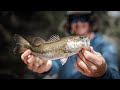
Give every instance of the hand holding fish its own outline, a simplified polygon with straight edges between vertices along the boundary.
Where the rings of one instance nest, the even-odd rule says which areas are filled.
[[[29,69],[35,72],[37,72],[37,73],[43,73],[49,71],[52,65],[52,61],[48,60],[45,61],[45,60],[41,60],[37,57],[33,55],[33,56],[31,50],[27,50],[21,55],[21,58],[28,67],[28,69]],[[43,62],[44,61],[44,62]]]
[[[82,48],[89,49],[90,43],[90,41],[88,37],[80,36],[69,36],[62,38],[61,38],[57,35],[55,35],[51,36],[49,40],[47,41],[46,41],[43,39],[39,37],[34,38],[32,42],[33,43],[30,43],[25,39],[19,35],[15,34],[14,38],[16,43],[16,47],[14,49],[14,53],[21,53],[21,54],[25,52],[25,51],[29,49],[30,51],[31,49],[32,54],[42,60],[56,60],[60,59],[62,65],[64,65],[67,61],[68,57],[69,57],[78,53]],[[39,60],[35,60],[38,62],[39,64]]]
[[[76,69],[82,73],[84,75],[88,76],[89,77],[93,77],[98,78],[102,76],[106,73],[107,69],[107,65],[106,62],[100,53],[94,51],[92,47],[89,48],[91,49],[90,52],[85,50],[84,48],[81,52],[80,50],[77,60],[74,65],[75,65]]]
[[[49,40],[47,41],[46,41],[43,39],[39,37],[34,38],[32,43],[30,43],[25,39],[19,35],[15,34],[14,38],[16,43],[16,47],[14,49],[14,53],[21,53],[22,55],[21,54],[21,59],[27,64],[29,69],[35,72],[37,72],[41,73],[49,71],[52,65],[52,61],[50,60],[60,60],[62,65],[64,65],[67,61],[68,57],[69,57],[76,54],[80,51],[81,51],[82,48],[86,48],[84,49],[89,50],[90,42],[89,38],[84,36],[69,36],[62,38],[61,38],[57,35],[55,35],[51,36]]]

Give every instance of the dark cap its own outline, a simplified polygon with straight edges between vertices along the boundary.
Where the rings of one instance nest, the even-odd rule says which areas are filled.
[[[94,12],[90,11],[67,11],[66,15],[69,15],[67,16],[77,14],[83,15],[92,14]]]

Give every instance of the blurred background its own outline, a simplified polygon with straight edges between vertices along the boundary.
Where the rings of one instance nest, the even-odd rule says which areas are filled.
[[[35,37],[41,37],[45,39],[46,40],[52,35],[58,34],[57,35],[61,36],[59,37],[63,37],[67,35],[64,30],[63,27],[66,17],[65,16],[66,11],[0,11],[0,53],[0,79],[41,79],[45,77],[41,74],[35,73],[27,69],[27,67],[22,61],[20,57],[20,55],[15,55],[13,52],[13,48],[15,47],[14,36],[16,34],[18,34],[26,38],[27,38],[27,40],[31,42],[34,36]],[[120,46],[119,48],[120,42],[120,11],[96,11],[97,13],[95,14],[99,17],[98,28],[100,33],[107,37],[112,41],[118,46],[118,57],[119,69],[120,67]]]

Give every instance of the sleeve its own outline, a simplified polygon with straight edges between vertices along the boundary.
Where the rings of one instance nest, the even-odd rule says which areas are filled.
[[[52,62],[52,66],[50,70],[47,72],[41,74],[45,76],[48,75],[46,76],[51,76],[58,73],[60,69],[62,66],[61,62],[59,61],[61,60],[53,60]]]
[[[117,59],[118,61],[117,56],[117,50],[115,45],[111,44],[106,44],[108,45],[103,45],[103,48],[101,50],[102,53],[101,53],[105,60],[106,60],[107,66],[108,66],[107,71],[104,76],[100,77],[100,78],[105,79],[120,79],[119,71],[118,67],[118,63]]]

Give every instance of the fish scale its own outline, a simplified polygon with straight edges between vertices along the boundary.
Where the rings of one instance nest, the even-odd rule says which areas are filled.
[[[89,50],[90,42],[90,41],[88,37],[80,36],[69,36],[61,38],[57,35],[55,35],[51,36],[49,40],[47,41],[46,41],[43,39],[39,37],[38,37],[34,39],[33,40],[32,44],[30,43],[22,37],[21,36],[16,34],[15,37],[14,36],[17,45],[14,50],[14,51],[19,53],[23,53],[26,51],[24,50],[30,49],[34,55],[38,57],[39,59],[44,60],[44,59],[47,60],[55,60],[59,59],[61,60],[61,64],[64,65],[66,62],[68,57],[72,56],[72,55],[76,54],[83,48],[87,49],[88,50]]]

